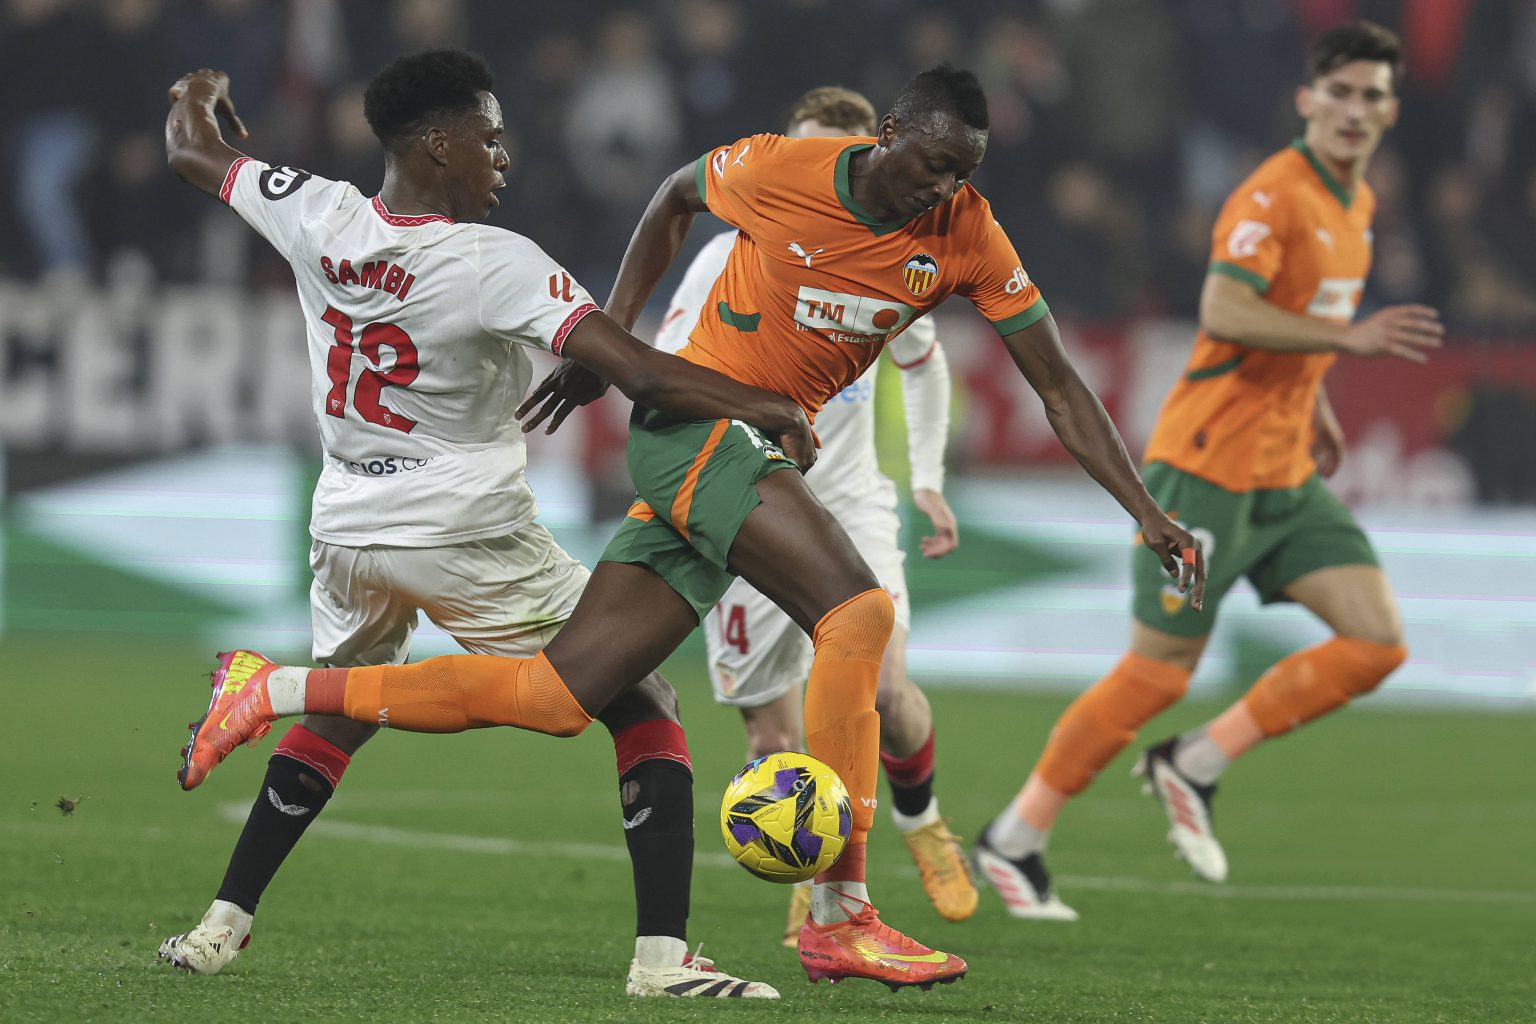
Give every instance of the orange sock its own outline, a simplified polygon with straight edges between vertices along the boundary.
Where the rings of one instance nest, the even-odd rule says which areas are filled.
[[[358,721],[415,732],[447,733],[488,726],[511,726],[558,736],[573,736],[583,731],[592,720],[571,693],[551,663],[542,652],[531,659],[516,659],[477,655],[460,655],[434,658],[412,665],[313,670],[306,686],[306,712],[342,715]]]
[[[1180,667],[1128,652],[1109,674],[1078,697],[1057,722],[1034,771],[1054,790],[1069,796],[1079,793],[1130,742],[1143,724],[1179,699],[1186,691],[1192,674]]]
[[[1384,645],[1356,638],[1339,636],[1323,643],[1288,656],[1265,673],[1241,699],[1268,738],[1286,732],[1373,690],[1406,659],[1407,651],[1403,645]]]
[[[850,794],[852,806],[852,828],[849,845],[862,847],[873,822],[879,766],[879,716],[875,709],[879,668],[894,621],[894,607],[888,593],[874,588],[854,597],[825,614],[814,631],[815,656],[807,683],[804,714],[808,752],[837,771]],[[862,858],[843,856],[850,863],[840,872],[841,862],[819,880],[863,881]]]

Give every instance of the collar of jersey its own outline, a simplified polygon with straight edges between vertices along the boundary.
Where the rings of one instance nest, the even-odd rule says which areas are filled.
[[[842,205],[857,221],[866,226],[877,236],[885,235],[897,230],[914,218],[910,216],[886,222],[877,221],[853,200],[849,180],[849,167],[852,157],[862,151],[873,148],[873,144],[855,144],[843,150],[839,156],[835,167],[834,180],[835,191]]]
[[[387,223],[393,226],[411,227],[440,222],[451,224],[455,222],[450,218],[440,215],[398,215],[390,212],[383,202],[381,196],[377,195],[372,198],[371,203],[377,215]]]
[[[1301,136],[1292,141],[1292,147],[1303,155],[1327,188],[1338,200],[1346,210],[1350,207],[1354,191],[1345,187],[1318,158]]]

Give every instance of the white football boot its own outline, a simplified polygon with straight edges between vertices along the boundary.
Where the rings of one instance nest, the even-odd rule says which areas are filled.
[[[992,886],[1002,899],[1009,914],[1015,918],[1073,922],[1079,919],[1078,913],[1059,898],[1054,891],[1041,854],[1034,852],[1019,860],[1009,860],[990,845],[990,826],[981,832],[973,849],[977,877]]]
[[[649,997],[720,998],[744,998],[779,999],[779,992],[769,984],[742,980],[720,971],[711,959],[702,957],[696,952],[685,955],[680,966],[665,968],[643,968],[636,959],[631,962],[625,991],[628,996]]]
[[[1215,883],[1225,882],[1228,876],[1228,864],[1224,850],[1214,834],[1211,805],[1217,786],[1197,784],[1178,770],[1173,763],[1173,755],[1177,742],[1176,736],[1146,749],[1136,763],[1132,773],[1146,779],[1144,791],[1156,796],[1170,823],[1168,840],[1198,878]]]
[[[219,973],[249,942],[253,917],[238,906],[229,902],[216,900],[202,918],[200,924],[188,932],[169,937],[159,946],[158,958],[192,974],[211,975]]]

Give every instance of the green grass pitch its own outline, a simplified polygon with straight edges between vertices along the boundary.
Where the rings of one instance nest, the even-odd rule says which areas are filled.
[[[834,1020],[1126,1022],[1536,1022],[1536,809],[1533,716],[1349,711],[1257,752],[1230,772],[1216,818],[1234,866],[1229,887],[1198,886],[1169,854],[1159,812],[1126,775],[1127,752],[1062,819],[1049,857],[1065,898],[1084,914],[1079,925],[1012,922],[990,892],[972,921],[949,925],[931,911],[884,811],[872,843],[871,887],[887,920],[922,940],[968,957],[972,974],[955,986],[893,993],[872,983],[809,986],[792,953],[777,946],[786,893],[725,862],[715,812],[725,781],[743,758],[735,715],[711,704],[696,653],[673,660],[698,776],[698,850],[690,939],[730,971],[778,985],[781,1003],[633,1002],[621,993],[634,924],[609,743],[602,729],[570,742],[499,729],[451,738],[385,734],[359,756],[338,795],[266,895],[250,948],[219,978],[184,977],[153,959],[160,939],[195,922],[212,896],[273,742],[235,753],[201,790],[186,795],[173,783],[183,723],[201,712],[207,652],[159,641],[55,635],[0,640],[0,1021],[385,1021]],[[1015,791],[1064,698],[939,689],[932,695],[939,728],[939,795],[957,831],[969,835]],[[1142,738],[1152,741],[1211,712],[1195,705],[1172,711]],[[53,806],[60,796],[80,799],[69,816]]]

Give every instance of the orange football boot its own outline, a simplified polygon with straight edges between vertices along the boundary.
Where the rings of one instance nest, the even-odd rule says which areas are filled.
[[[964,976],[968,968],[964,960],[952,954],[934,950],[913,940],[882,922],[872,905],[858,901],[863,908],[847,920],[831,925],[820,925],[808,916],[801,930],[798,948],[802,965],[812,983],[825,979],[834,983],[846,978],[866,978],[884,983],[894,991],[906,986],[917,986],[927,991],[934,983],[947,984]]]
[[[208,709],[203,718],[188,724],[193,733],[188,744],[182,748],[183,764],[177,775],[183,790],[193,790],[237,746],[244,743],[253,745],[270,731],[275,717],[264,681],[276,664],[264,656],[247,650],[219,654],[220,665],[211,675],[213,692]]]

